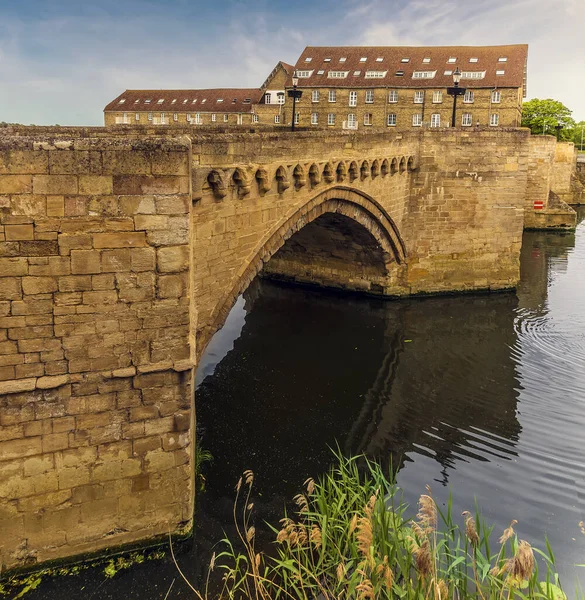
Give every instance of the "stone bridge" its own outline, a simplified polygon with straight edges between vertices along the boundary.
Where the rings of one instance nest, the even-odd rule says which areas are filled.
[[[527,130],[421,131],[411,135],[322,133],[176,134],[161,136],[137,127],[118,134],[104,129],[17,128],[0,135],[0,560],[3,569],[26,566],[162,536],[169,531],[190,531],[193,507],[193,382],[197,361],[215,331],[221,327],[235,301],[257,275],[384,296],[509,289],[517,284],[523,226],[573,226],[575,213],[564,203],[572,188],[571,147],[560,153],[552,137],[531,138]]]

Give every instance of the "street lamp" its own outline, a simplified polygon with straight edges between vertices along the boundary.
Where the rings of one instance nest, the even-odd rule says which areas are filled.
[[[457,67],[453,73],[453,77],[454,87],[447,88],[447,94],[454,97],[453,103],[453,107],[451,125],[453,127],[455,127],[456,121],[456,109],[457,97],[465,94],[466,90],[465,88],[459,87],[460,80],[462,75],[458,67]]]
[[[302,90],[297,90],[298,81],[299,81],[296,70],[293,74],[292,81],[293,85],[293,89],[288,91],[288,96],[293,98],[292,112],[291,131],[295,131],[296,100],[301,98],[302,94]]]
[[[556,133],[556,138],[559,142],[560,132],[563,127],[561,124],[557,124],[555,127]]]

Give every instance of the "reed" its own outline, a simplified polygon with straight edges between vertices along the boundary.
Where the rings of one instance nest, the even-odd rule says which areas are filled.
[[[491,540],[492,528],[485,525],[477,510],[454,516],[451,500],[442,511],[433,498],[430,488],[421,496],[417,515],[411,518],[391,471],[387,475],[378,464],[362,456],[349,458],[337,453],[335,467],[318,481],[307,480],[305,492],[294,498],[298,508],[294,517],[284,516],[278,528],[274,528],[276,551],[272,556],[256,550],[251,501],[253,474],[248,471],[238,483],[234,514],[239,541],[244,551],[237,551],[230,540],[224,540],[225,549],[214,558],[214,567],[223,569],[223,586],[213,597],[224,599],[287,600],[395,599],[408,600],[502,600],[532,598],[559,600],[566,599],[556,572],[554,556],[547,542],[545,552],[532,547],[528,542],[519,539],[512,522],[492,549]],[[211,597],[206,590],[196,595],[201,599]]]

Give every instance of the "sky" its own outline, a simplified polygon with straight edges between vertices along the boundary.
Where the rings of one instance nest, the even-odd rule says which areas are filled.
[[[294,64],[306,45],[487,45],[529,43],[528,98],[554,98],[566,104],[577,121],[585,120],[585,0],[252,0],[92,0],[0,0],[0,121],[30,124],[103,125],[103,107],[126,89],[238,87],[259,87],[279,60]]]

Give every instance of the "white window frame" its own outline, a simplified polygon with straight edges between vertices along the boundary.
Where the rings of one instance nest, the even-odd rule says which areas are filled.
[[[148,113],[147,117],[148,121],[152,121],[153,120],[153,116],[152,113]]]
[[[498,90],[493,90],[491,94],[491,102],[495,104],[499,104],[501,101],[501,92]]]
[[[336,117],[335,113],[328,113],[328,120],[327,124],[330,126],[331,126],[335,125]]]
[[[258,123],[259,121],[259,116],[258,114],[254,114],[253,113],[252,118],[253,123]]]
[[[336,90],[333,89],[328,91],[328,102],[331,103],[335,103],[336,101]]]
[[[437,104],[439,104],[443,102],[443,92],[441,91],[433,91],[432,103]]]
[[[373,114],[371,113],[365,113],[364,116],[364,122],[363,120],[364,126],[372,126],[373,124]]]
[[[229,116],[228,114],[224,114],[224,122],[229,122]]]
[[[200,125],[202,124],[202,120],[201,115],[200,113],[196,113],[195,116],[194,122],[196,125]]]
[[[238,125],[242,125],[243,123],[243,115],[242,113],[238,113],[237,116],[237,123]]]
[[[415,127],[422,127],[422,114],[420,113],[416,113],[412,115],[412,126]]]
[[[387,126],[391,126],[392,127],[396,126],[397,122],[397,114],[395,113],[389,113],[387,116]]]
[[[461,125],[464,127],[469,127],[473,125],[473,121],[472,114],[470,113],[464,113],[462,114]]]
[[[461,74],[461,78],[464,79],[481,79],[485,78],[486,71],[482,71],[463,71]]]
[[[277,96],[276,94],[277,100],[277,104],[279,105],[283,105],[285,102],[285,96],[284,92],[277,92]]]
[[[388,102],[391,103],[397,103],[399,98],[397,90],[391,90],[389,91]]]
[[[173,121],[176,122],[178,121],[178,113],[174,113],[173,116]]]
[[[357,128],[357,119],[356,114],[352,113],[348,114],[347,122],[348,128]]]
[[[430,79],[434,78],[436,74],[436,70],[432,71],[414,71],[412,77],[414,79]]]
[[[272,96],[271,92],[266,92],[265,95],[265,104],[271,104],[272,102],[271,103]]]
[[[318,113],[316,112],[312,112],[311,115],[311,125],[318,125]]]
[[[298,125],[300,121],[300,113],[298,112],[296,112],[294,116],[294,121],[295,125]]]
[[[274,118],[274,123],[276,124],[280,124],[280,115],[275,115]]]
[[[313,70],[297,70],[296,72],[296,76],[299,78],[309,78],[312,76]]]
[[[347,78],[349,71],[329,71],[327,76],[329,77],[327,78],[338,79],[342,79]]]
[[[312,93],[312,102],[314,103],[318,103],[319,101],[320,94],[319,90],[313,90]]]
[[[135,121],[140,121],[140,115],[139,113],[135,113]]]
[[[414,97],[413,102],[416,104],[423,104],[424,102],[424,90],[416,90],[414,93]]]
[[[365,95],[365,103],[368,104],[373,104],[374,102],[374,90],[366,90]]]
[[[349,92],[349,106],[352,107],[356,107],[357,105],[357,91],[353,90]]]
[[[211,115],[211,120],[212,122],[216,122],[216,115],[215,113]]]
[[[365,76],[364,74],[365,79],[381,79],[386,77],[387,73],[387,71],[378,71],[370,70],[365,72]]]
[[[467,89],[463,97],[463,102],[467,104],[471,104],[474,103],[474,92],[471,90]]]
[[[434,113],[432,114],[431,115],[431,121],[430,126],[434,128],[436,128],[441,126],[441,117],[440,113]]]
[[[499,126],[499,114],[497,113],[492,113],[490,116],[490,126]]]

